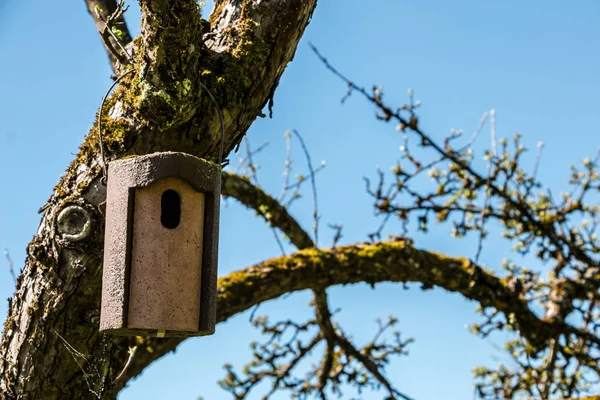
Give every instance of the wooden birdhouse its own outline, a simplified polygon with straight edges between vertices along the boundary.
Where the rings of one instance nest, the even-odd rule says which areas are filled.
[[[100,331],[116,335],[167,336],[200,336],[214,333],[216,319],[217,263],[221,169],[219,165],[183,153],[165,152],[115,161],[108,166],[104,260]]]

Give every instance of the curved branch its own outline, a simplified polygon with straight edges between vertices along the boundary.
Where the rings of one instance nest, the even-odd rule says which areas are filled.
[[[477,301],[482,307],[493,307],[507,315],[514,315],[519,324],[522,335],[533,344],[541,345],[547,338],[551,338],[559,327],[539,319],[528,307],[527,302],[505,285],[500,279],[471,263],[468,259],[449,257],[438,253],[415,249],[401,241],[339,247],[334,250],[307,249],[286,257],[275,258],[219,279],[219,290],[223,298],[219,297],[219,320],[225,320],[236,313],[241,312],[256,303],[266,301],[294,291],[365,282],[371,284],[383,282],[420,282],[426,287],[436,286],[452,292],[460,293],[466,298]]]
[[[222,194],[227,197],[232,197],[239,201],[247,207],[252,209],[262,216],[269,225],[279,228],[289,239],[291,243],[299,249],[303,249],[313,247],[313,243],[309,235],[278,201],[250,182],[247,178],[227,172],[223,172],[222,177]]]
[[[218,321],[223,322],[237,314],[245,311],[260,303],[277,298],[287,293],[309,289],[320,290],[328,286],[362,283],[374,284],[384,282],[419,282],[428,287],[436,286],[478,302],[482,307],[495,307],[506,315],[513,315],[519,326],[520,332],[532,345],[543,346],[546,340],[565,330],[563,325],[540,320],[527,306],[527,302],[509,288],[498,278],[474,265],[466,258],[449,257],[441,254],[413,248],[402,241],[340,247],[322,250],[311,248],[286,256],[271,259],[219,279]],[[128,379],[134,377],[150,362],[175,349],[182,340],[170,339],[156,344],[152,353],[143,353],[127,371]]]

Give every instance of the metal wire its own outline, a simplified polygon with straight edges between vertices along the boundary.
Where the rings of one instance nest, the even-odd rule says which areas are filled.
[[[101,182],[106,185],[107,173],[107,165],[104,150],[102,135],[102,129],[101,125],[103,108],[106,100],[113,88],[127,75],[134,71],[134,69],[131,69],[120,76],[115,80],[106,93],[103,97],[99,112],[98,121],[97,120],[98,128],[99,142],[101,157],[103,173],[103,177],[101,178]]]
[[[97,123],[101,158],[103,173],[101,180],[102,184],[106,184],[107,176],[107,166],[103,143],[102,130],[102,124],[101,126],[103,108],[106,100],[112,90],[125,76],[134,71],[134,69],[131,69],[117,78],[110,87],[104,96],[101,104]],[[219,161],[218,163],[222,168],[223,158],[225,134],[224,118],[218,103],[208,88],[201,82],[199,82],[200,86],[206,91],[215,106],[219,117],[221,128],[221,136]]]
[[[220,148],[219,165],[222,166],[223,162],[224,142],[225,138],[225,134],[224,119],[219,105],[210,91],[202,82],[199,82],[200,85],[208,94],[216,108],[220,120],[221,128],[221,134],[222,132],[221,139]]]

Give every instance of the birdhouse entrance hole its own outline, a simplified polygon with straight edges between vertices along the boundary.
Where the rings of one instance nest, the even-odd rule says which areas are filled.
[[[180,223],[181,215],[181,200],[179,194],[175,191],[171,189],[164,191],[161,198],[161,222],[164,227],[168,229],[174,229],[178,227]]]

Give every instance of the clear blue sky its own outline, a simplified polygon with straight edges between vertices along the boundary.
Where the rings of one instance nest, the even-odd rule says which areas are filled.
[[[569,165],[594,154],[599,145],[600,103],[599,3],[595,0],[565,1],[422,1],[385,0],[365,1],[321,0],[293,61],[287,69],[275,96],[274,118],[258,120],[248,134],[255,147],[268,140],[270,146],[259,156],[261,185],[277,195],[280,191],[285,154],[284,131],[292,127],[302,132],[315,160],[327,160],[327,167],[318,177],[323,244],[329,244],[331,236],[326,223],[343,223],[344,245],[362,240],[377,227],[369,197],[365,194],[362,176],[374,177],[377,165],[386,170],[400,157],[401,136],[391,127],[375,120],[370,105],[355,95],[344,105],[339,104],[346,88],[322,67],[307,47],[310,40],[347,75],[367,86],[384,85],[390,103],[403,104],[409,87],[423,103],[421,119],[424,129],[439,139],[456,127],[471,133],[484,112],[496,108],[498,137],[510,137],[516,132],[524,133],[525,144],[533,149],[538,141],[546,143],[539,176],[557,192],[565,188]],[[108,62],[82,0],[65,7],[49,6],[48,2],[5,0],[0,7],[0,191],[0,246],[9,248],[18,268],[23,263],[26,246],[38,226],[37,209],[44,204],[93,121],[103,93],[110,84]],[[338,319],[359,343],[375,332],[375,318],[396,314],[401,332],[416,338],[408,357],[396,359],[386,372],[400,390],[419,400],[459,400],[472,398],[472,367],[493,364],[503,355],[493,347],[502,345],[501,337],[485,341],[471,335],[464,325],[478,321],[474,304],[439,289],[422,293],[416,286],[407,291],[388,283],[373,290],[364,285],[329,290],[333,306],[343,308]],[[248,342],[257,336],[244,313],[218,326],[215,336],[188,340],[177,352],[153,364],[120,395],[121,400],[174,398],[193,399],[202,394],[207,400],[231,398],[215,384],[224,374],[221,367],[226,361],[241,367],[249,358]],[[280,253],[271,233],[254,215],[230,201],[222,209],[220,268],[221,276]],[[417,247],[472,257],[475,241],[450,239],[446,225],[425,236],[417,235]],[[259,311],[274,317],[310,317],[307,292],[263,305]],[[495,270],[503,257],[510,256],[510,247],[492,235],[481,259]],[[306,198],[293,206],[294,215],[307,227],[311,227],[311,205],[308,191]],[[4,259],[0,259],[0,299],[11,296],[14,288]],[[135,3],[128,18],[133,32],[139,31]],[[300,152],[295,153],[296,166],[303,165]],[[0,315],[6,315],[6,302],[0,302]],[[363,399],[376,399],[382,396],[366,394]],[[533,164],[533,151],[525,161]],[[389,232],[399,229],[392,223]]]

